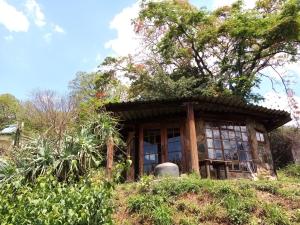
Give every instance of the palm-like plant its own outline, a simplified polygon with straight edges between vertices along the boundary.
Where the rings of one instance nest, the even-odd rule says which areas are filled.
[[[106,143],[109,138],[113,137],[115,145],[120,145],[121,143],[117,126],[117,120],[108,113],[102,112],[97,115],[94,115],[86,125],[81,127],[80,129],[70,134],[64,134],[62,139],[58,144],[51,138],[47,138],[44,136],[39,136],[34,140],[30,141],[25,145],[20,147],[20,149],[16,149],[14,159],[15,165],[19,168],[19,172],[25,175],[27,179],[31,180],[50,171],[61,181],[67,181],[71,179],[77,179],[81,176],[87,173],[90,169],[99,167],[105,156],[106,150]],[[0,180],[1,178],[1,163],[0,165]]]

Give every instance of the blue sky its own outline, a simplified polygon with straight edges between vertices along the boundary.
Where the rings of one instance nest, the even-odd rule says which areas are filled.
[[[90,71],[96,68],[103,58],[109,55],[120,55],[130,53],[135,44],[134,35],[130,26],[130,17],[135,16],[138,10],[138,5],[135,0],[117,0],[111,1],[89,0],[79,0],[75,1],[67,0],[0,0],[0,93],[10,93],[21,99],[26,99],[33,89],[52,89],[64,94],[68,89],[68,82],[73,79],[77,71]],[[232,0],[221,0],[207,1],[191,0],[190,2],[198,6],[205,6],[209,9],[232,2]],[[270,85],[267,81],[263,81],[261,91],[263,95],[270,91]],[[296,95],[300,96],[299,83],[294,86]],[[291,73],[300,70],[299,66],[293,66]],[[299,82],[300,75],[296,74],[295,79]],[[247,1],[249,5],[253,5],[253,1]]]

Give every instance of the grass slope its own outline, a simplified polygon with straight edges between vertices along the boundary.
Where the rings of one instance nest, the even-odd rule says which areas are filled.
[[[160,225],[179,224],[183,225],[206,224],[260,224],[273,225],[300,224],[300,166],[290,166],[278,172],[278,180],[274,181],[258,180],[260,181],[242,180],[219,180],[199,179],[196,175],[183,176],[179,178],[166,178],[159,180],[155,180],[151,177],[143,177],[140,182],[123,184],[119,185],[114,194],[114,203],[115,211],[113,216],[115,224],[155,224]]]

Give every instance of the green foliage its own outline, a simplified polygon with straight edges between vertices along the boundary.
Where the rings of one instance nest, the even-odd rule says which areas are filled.
[[[253,184],[253,186],[258,190],[266,192],[273,194],[277,194],[278,192],[278,186],[274,183],[266,181],[260,181]]]
[[[205,181],[200,180],[198,176],[194,175],[189,177],[184,177],[176,179],[172,178],[167,178],[160,180],[161,181],[153,185],[152,186],[152,192],[155,194],[160,194],[168,196],[174,196],[185,193],[189,192],[193,192],[195,193],[199,192],[203,183],[204,182],[208,182],[210,181]]]
[[[15,174],[16,170],[16,168],[12,163],[7,160],[3,159],[0,158],[0,181],[9,177],[11,177]]]
[[[68,133],[62,135],[62,140],[58,142],[49,138],[41,136],[36,139],[29,141],[15,150],[12,155],[12,161],[17,169],[17,172],[21,173],[29,180],[34,180],[39,176],[51,171],[60,181],[77,180],[82,176],[86,174],[93,168],[100,168],[105,157],[106,149],[106,145],[109,138],[112,137],[116,146],[120,146],[122,145],[117,128],[117,122],[110,114],[103,112],[92,118],[78,130]]]
[[[58,182],[57,179],[50,175],[40,176],[34,183],[26,183],[21,178],[9,183],[1,183],[0,186],[1,197],[0,202],[0,220],[2,225],[15,224],[21,225],[34,224],[54,225],[65,224],[112,224],[111,214],[112,212],[112,206],[110,201],[112,184],[102,181],[92,182],[91,178],[87,177],[79,182],[70,184]]]
[[[146,218],[151,220],[157,225],[168,225],[172,224],[172,220],[170,208],[165,204],[166,200],[163,196],[157,195],[150,195],[148,194],[142,195],[143,194],[135,196],[129,198],[128,203],[128,207],[131,212],[135,212],[141,214],[143,218]]]
[[[300,165],[298,164],[291,164],[287,166],[279,171],[279,172],[283,174],[283,176],[287,176],[293,178],[300,179]]]
[[[123,199],[116,201],[115,206],[122,201],[122,208],[126,213],[129,211],[130,222],[134,224],[133,222],[151,224],[163,224],[158,221],[167,221],[166,224],[213,224],[217,223],[222,224],[274,224],[294,224],[291,222],[299,223],[299,211],[295,210],[299,205],[299,196],[296,195],[299,188],[298,180],[282,181],[271,181],[231,180],[219,180],[201,179],[197,176],[193,174],[191,175],[185,175],[179,178],[174,178],[168,177],[155,180],[151,177],[147,176],[142,178],[141,184],[132,185],[124,184],[126,193],[116,195]],[[291,192],[289,195],[284,195],[285,190]],[[123,192],[119,188],[117,192]],[[117,213],[121,213],[118,208]],[[269,194],[261,192],[268,192]]]
[[[287,225],[291,224],[287,215],[285,211],[280,207],[276,205],[272,204],[265,204],[263,208],[264,210],[265,217],[267,224],[274,225]]]
[[[272,151],[272,156],[275,168],[280,169],[286,166],[294,161],[292,148],[296,141],[300,139],[300,130],[295,127],[293,127],[283,126],[272,131],[269,136],[270,138],[270,143]]]
[[[84,72],[78,72],[75,79],[70,82],[69,86],[71,93],[77,104],[78,111],[79,117],[78,119],[83,123],[89,120],[90,116],[94,116],[97,114],[97,110],[104,105],[110,102],[116,102],[121,100],[124,96],[126,88],[116,77],[114,73],[108,72],[102,72],[99,71],[90,73]]]
[[[0,96],[0,129],[7,125],[12,124],[10,123],[15,123],[17,118],[17,115],[20,109],[20,103],[13,95],[9,94],[3,94],[1,95]]]
[[[142,55],[123,57],[116,59],[110,57],[105,61],[105,65],[111,65],[114,71],[121,71],[133,81],[128,94],[133,98],[150,99],[199,95],[235,95],[247,101],[260,101],[262,97],[252,91],[259,86],[262,77],[268,77],[268,74],[264,74],[264,69],[274,70],[285,63],[294,62],[298,59],[300,28],[299,12],[300,8],[299,1],[293,0],[258,1],[255,9],[244,9],[242,0],[230,5],[211,11],[204,8],[199,9],[193,6],[188,1],[166,0],[164,1],[142,1],[141,10],[138,17],[135,21],[135,31],[143,37],[144,47]]]

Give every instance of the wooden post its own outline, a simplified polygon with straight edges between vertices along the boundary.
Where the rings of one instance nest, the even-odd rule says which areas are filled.
[[[140,126],[139,129],[139,136],[138,134],[139,138],[139,176],[141,177],[143,175],[144,153],[144,136],[143,127]]]
[[[252,154],[253,161],[256,165],[260,165],[260,162],[258,152],[258,143],[256,139],[256,134],[255,125],[254,121],[248,119],[246,123],[247,127],[248,134],[249,138],[249,142]]]
[[[226,179],[229,179],[230,177],[229,168],[227,163],[225,163],[225,173]]]
[[[110,136],[107,142],[107,161],[106,170],[106,174],[109,180],[110,178],[111,180],[112,172],[113,163],[114,147],[113,138],[111,137]]]
[[[134,167],[135,162],[134,155],[135,148],[134,137],[134,132],[130,132],[129,131],[126,145],[127,149],[127,155],[128,159],[130,159],[132,163],[130,166],[130,168],[127,174],[127,180],[129,181],[133,181],[134,179],[134,172],[135,174]]]
[[[190,150],[191,156],[191,168],[194,173],[199,174],[199,163],[197,147],[196,129],[195,124],[194,111],[192,103],[188,103],[187,106],[187,122],[189,133]]]

